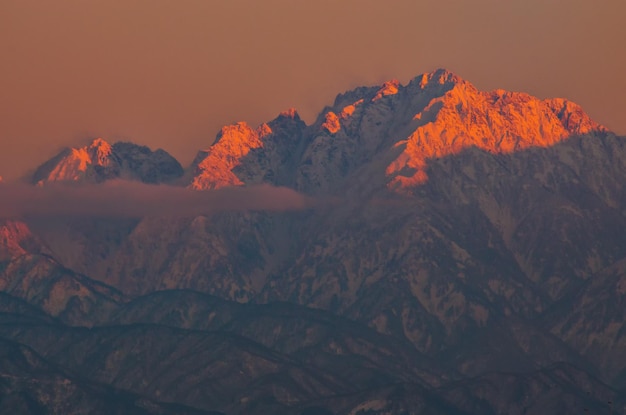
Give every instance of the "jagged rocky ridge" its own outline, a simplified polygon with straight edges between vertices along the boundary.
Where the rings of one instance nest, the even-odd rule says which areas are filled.
[[[303,413],[311,406],[326,407],[334,413],[524,413],[574,412],[585,406],[600,410],[616,400],[625,384],[624,310],[620,296],[626,255],[625,217],[626,143],[589,118],[577,105],[562,99],[540,100],[524,94],[499,91],[485,93],[445,70],[419,76],[406,85],[391,82],[342,94],[308,127],[292,109],[255,129],[244,123],[224,127],[213,145],[197,155],[182,184],[200,190],[265,183],[290,187],[324,202],[314,209],[287,213],[247,212],[189,218],[85,219],[68,218],[54,223],[36,218],[5,224],[1,281],[21,309],[18,297],[57,320],[33,323],[34,311],[5,314],[2,336],[28,345],[43,356],[95,382],[104,382],[159,401],[167,389],[167,400],[229,413]],[[189,347],[206,344],[216,354],[203,356],[200,367],[174,364],[182,339],[190,339]],[[152,359],[158,348],[161,361],[141,360],[169,372],[165,379],[189,379],[176,388],[154,384],[133,358]],[[227,373],[245,372],[246,378],[212,379],[214,361],[230,365]],[[213,389],[229,390],[230,403],[217,393],[202,397],[199,390]],[[73,358],[86,350],[98,350],[99,360]],[[67,325],[113,326],[88,332]],[[121,351],[116,365],[106,366],[113,349]],[[47,273],[68,283],[44,284]],[[102,181],[110,177],[84,175],[77,180]],[[60,339],[53,353],[48,352],[51,339]],[[76,341],[79,345],[69,354],[65,349]],[[140,179],[137,174],[110,176]]]
[[[547,147],[571,136],[606,130],[586,115],[578,105],[562,99],[540,100],[523,93],[512,93],[500,90],[487,93],[479,91],[468,82],[445,70],[419,76],[404,86],[395,81],[388,82],[380,87],[360,88],[338,96],[333,106],[325,109],[312,126],[307,127],[292,109],[254,130],[245,123],[224,127],[209,150],[199,153],[192,168],[196,171],[190,185],[197,189],[209,189],[223,186],[266,182],[290,186],[307,193],[345,192],[353,186],[374,188],[386,186],[393,190],[406,191],[426,181],[427,160],[453,155],[473,146],[495,154],[509,153],[535,146]],[[279,174],[287,169],[290,174]]]

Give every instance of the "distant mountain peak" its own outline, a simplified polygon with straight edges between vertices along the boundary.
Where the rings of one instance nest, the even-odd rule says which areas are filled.
[[[306,127],[294,108],[282,112],[273,120],[253,128],[245,122],[240,122],[223,127],[218,134],[215,141],[208,149],[199,152],[190,168],[191,178],[188,185],[192,189],[201,190],[216,189],[228,186],[240,186],[246,184],[269,182],[275,184],[283,180],[282,173],[290,164],[288,159]]]
[[[79,181],[84,179],[90,174],[87,172],[95,166],[104,167],[109,165],[111,153],[111,145],[101,138],[97,138],[89,144],[85,146],[76,148],[66,148],[54,157],[43,164],[37,169],[33,177],[33,182],[40,185],[46,182],[61,181]]]
[[[214,143],[207,151],[201,151],[196,157],[195,174],[189,187],[196,189],[214,189],[229,186],[235,186],[243,184],[232,171],[251,150],[263,147],[262,138],[271,133],[271,129],[267,124],[263,124],[256,129],[251,128],[246,122],[238,122],[238,123],[225,126],[220,130]]]
[[[507,153],[535,146],[550,146],[571,136],[607,130],[587,116],[580,106],[562,98],[541,100],[527,94],[502,90],[482,92],[456,74],[445,69],[439,69],[418,76],[405,85],[393,79],[376,86],[359,87],[337,96],[333,105],[325,108],[312,125],[307,126],[293,107],[283,111],[274,119],[254,128],[244,121],[224,126],[210,147],[198,153],[188,172],[185,182],[193,189],[206,189],[266,182],[293,186],[303,192],[322,193],[348,186],[347,181],[362,182],[357,176],[365,174],[368,178],[361,187],[371,189],[385,189],[405,193],[427,181],[428,161],[456,154],[467,148],[474,147],[494,154]],[[102,138],[97,138],[84,147],[68,148],[38,168],[32,182],[41,184],[51,181],[80,181],[99,182],[114,178],[132,179],[153,183],[170,180],[182,176],[182,167],[163,150],[152,151],[146,147],[130,143],[116,143],[112,145]]]
[[[73,148],[66,148],[54,157],[41,165],[33,175],[32,182],[39,185],[43,185],[47,182],[62,182],[66,181],[85,182],[100,182],[117,178],[123,178],[153,183],[175,179],[183,174],[182,168],[176,160],[163,150],[152,151],[147,147],[131,143],[118,142],[112,145],[102,138],[96,138],[89,144],[83,147]]]

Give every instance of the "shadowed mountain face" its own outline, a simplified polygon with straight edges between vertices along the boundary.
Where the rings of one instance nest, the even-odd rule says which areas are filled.
[[[61,414],[65,413],[80,414],[135,414],[139,415],[158,414],[219,415],[218,413],[201,411],[179,405],[160,404],[130,393],[112,388],[108,386],[70,377],[26,347],[10,341],[0,340],[0,414]]]
[[[69,150],[39,167],[32,182],[73,181],[88,183],[125,179],[150,183],[171,182],[200,191],[265,184],[290,188],[312,199],[307,208],[293,212],[229,211],[198,217],[70,218],[32,217],[3,221],[0,230],[0,336],[31,351],[78,383],[102,385],[151,402],[172,402],[203,411],[255,414],[489,414],[608,413],[610,400],[616,414],[624,407],[626,376],[626,307],[623,300],[626,251],[626,142],[590,119],[578,105],[562,99],[540,100],[525,94],[500,91],[482,92],[455,75],[441,69],[401,85],[396,81],[343,93],[308,127],[293,109],[256,128],[243,123],[223,127],[213,145],[199,153],[185,174],[168,155],[124,142],[111,145],[99,139],[86,148]],[[109,389],[85,398],[96,405]],[[20,409],[30,399],[5,401]],[[40,399],[38,405],[60,413],[50,402]],[[27,397],[36,392],[19,387]]]

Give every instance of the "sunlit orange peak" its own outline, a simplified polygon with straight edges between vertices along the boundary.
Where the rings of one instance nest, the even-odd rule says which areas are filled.
[[[389,188],[400,191],[422,184],[427,180],[427,165],[429,161],[452,155],[471,147],[495,154],[509,153],[532,147],[546,147],[551,146],[573,135],[606,130],[603,126],[596,123],[578,105],[563,99],[540,100],[527,94],[498,90],[491,92],[481,92],[447,71],[437,71],[422,78],[429,88],[433,82],[454,84],[445,94],[432,100],[414,119],[424,119],[423,115],[428,115],[428,122],[420,124],[402,143],[404,150],[387,166],[386,175],[391,179],[388,183]]]
[[[109,143],[104,140],[103,138],[99,137],[97,138],[96,138],[91,142],[90,147],[105,147],[110,148],[110,147]]]
[[[112,148],[110,144],[101,138],[95,138],[87,149],[88,156],[89,162],[98,165],[107,165],[109,161],[109,157],[112,152]]]
[[[372,101],[376,101],[386,96],[398,94],[400,83],[398,80],[391,80],[384,83],[382,87],[377,92]]]
[[[256,131],[251,128],[246,122],[237,122],[239,123],[223,126],[221,129],[216,142],[218,144],[217,148],[226,148],[235,145],[249,147],[249,142],[256,142],[258,137]]]
[[[239,186],[244,184],[231,170],[241,164],[241,160],[254,149],[263,147],[263,137],[273,132],[268,124],[263,124],[254,130],[246,122],[240,122],[235,124],[222,127],[217,140],[209,149],[200,153],[201,158],[198,163],[196,175],[189,186],[197,190],[216,189],[227,186]]]

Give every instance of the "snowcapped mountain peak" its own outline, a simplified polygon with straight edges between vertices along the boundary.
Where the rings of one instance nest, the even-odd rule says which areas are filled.
[[[107,141],[100,137],[97,137],[99,138],[95,138],[89,145],[88,148],[103,152],[109,152],[109,154],[111,150],[111,146]]]
[[[293,153],[300,142],[306,125],[293,108],[280,113],[274,120],[262,124],[255,129],[244,122],[239,122],[222,128],[212,146],[207,150],[199,152],[190,168],[191,177],[189,187],[198,190],[216,189],[227,186],[238,186],[265,182],[284,185],[289,181],[291,162],[288,157],[293,157]]]
[[[87,146],[75,148],[66,148],[54,157],[39,167],[36,171],[33,177],[33,182],[40,185],[46,182],[63,181],[77,181],[86,180],[90,181],[93,177],[87,172],[96,166],[101,167],[105,167],[109,165],[111,153],[111,146],[101,138],[97,138]]]
[[[67,181],[95,183],[117,178],[123,178],[153,183],[175,179],[183,174],[182,168],[178,162],[163,150],[152,151],[147,147],[129,143],[119,142],[112,145],[101,138],[97,138],[88,145],[76,148],[66,148],[54,157],[41,165],[33,175],[32,182],[39,185],[43,185],[48,182],[62,182]]]
[[[225,142],[234,143],[245,143],[255,135],[253,130],[247,123],[242,121],[234,124],[227,125],[222,127],[216,138],[215,143]]]
[[[110,160],[112,149],[111,145],[102,138],[96,138],[85,150],[89,157],[88,162],[95,165],[104,166],[108,164]]]
[[[428,76],[427,90],[434,81],[442,85],[453,81],[453,86],[440,96],[433,97],[425,108],[413,116],[420,124],[406,139],[397,143],[404,150],[386,169],[389,188],[403,192],[417,185],[423,184],[428,178],[426,172],[428,160],[452,155],[470,147],[475,147],[494,154],[509,153],[532,147],[548,147],[574,135],[606,131],[606,128],[593,121],[579,106],[563,99],[541,100],[528,94],[498,90],[490,92],[481,92],[467,82],[451,74],[439,72]]]
[[[495,154],[509,153],[535,146],[548,147],[571,136],[607,130],[587,116],[578,105],[563,99],[541,100],[527,94],[498,90],[484,93],[454,73],[443,68],[416,77],[404,87],[395,79],[378,86],[359,87],[337,96],[333,105],[325,108],[312,125],[307,127],[292,109],[282,113],[275,119],[254,129],[243,122],[224,127],[218,135],[218,139],[207,151],[199,153],[190,186],[199,189],[264,182],[287,184],[307,193],[324,193],[348,189],[387,189],[402,193],[410,193],[414,187],[426,182],[429,161],[456,154],[471,146]],[[276,181],[278,170],[282,178]]]
[[[580,106],[561,98],[541,100],[527,94],[498,90],[484,93],[454,73],[443,68],[416,77],[405,86],[396,80],[389,80],[381,85],[360,87],[338,95],[333,105],[325,108],[312,125],[307,126],[294,108],[285,110],[272,120],[254,127],[242,121],[222,127],[213,144],[206,150],[198,152],[185,181],[193,189],[206,189],[260,183],[267,183],[292,186],[301,191],[314,194],[357,189],[386,189],[405,193],[426,182],[429,160],[450,156],[472,147],[495,154],[508,153],[535,146],[548,147],[571,136],[607,130],[587,116]],[[155,183],[180,177],[183,173],[179,163],[162,150],[155,151],[130,143],[110,144],[101,137],[84,147],[66,149],[37,169],[32,182],[41,184],[51,181],[78,181],[99,182],[114,178],[125,178]]]
[[[238,123],[225,126],[220,130],[214,143],[209,149],[198,154],[194,163],[195,174],[189,187],[199,190],[215,189],[227,186],[236,186],[244,184],[232,171],[251,150],[263,147],[262,138],[271,133],[271,129],[267,124],[263,124],[256,129],[251,128],[246,122],[238,122]]]
[[[268,123],[262,123],[255,129],[245,122],[239,122],[222,127],[216,138],[214,144],[222,151],[227,151],[231,156],[240,157],[248,153],[251,149],[263,146],[262,138],[272,133],[272,129]]]
[[[386,97],[399,95],[403,91],[410,95],[418,95],[426,93],[432,97],[439,96],[451,89],[457,86],[461,88],[467,88],[473,91],[477,91],[473,85],[454,73],[444,69],[438,69],[432,72],[420,75],[411,80],[407,85],[403,85],[396,79],[385,81],[382,85],[358,87],[354,89],[338,95],[332,107],[339,114],[344,107],[352,114],[350,106],[355,107],[364,102],[369,102],[374,103]]]

